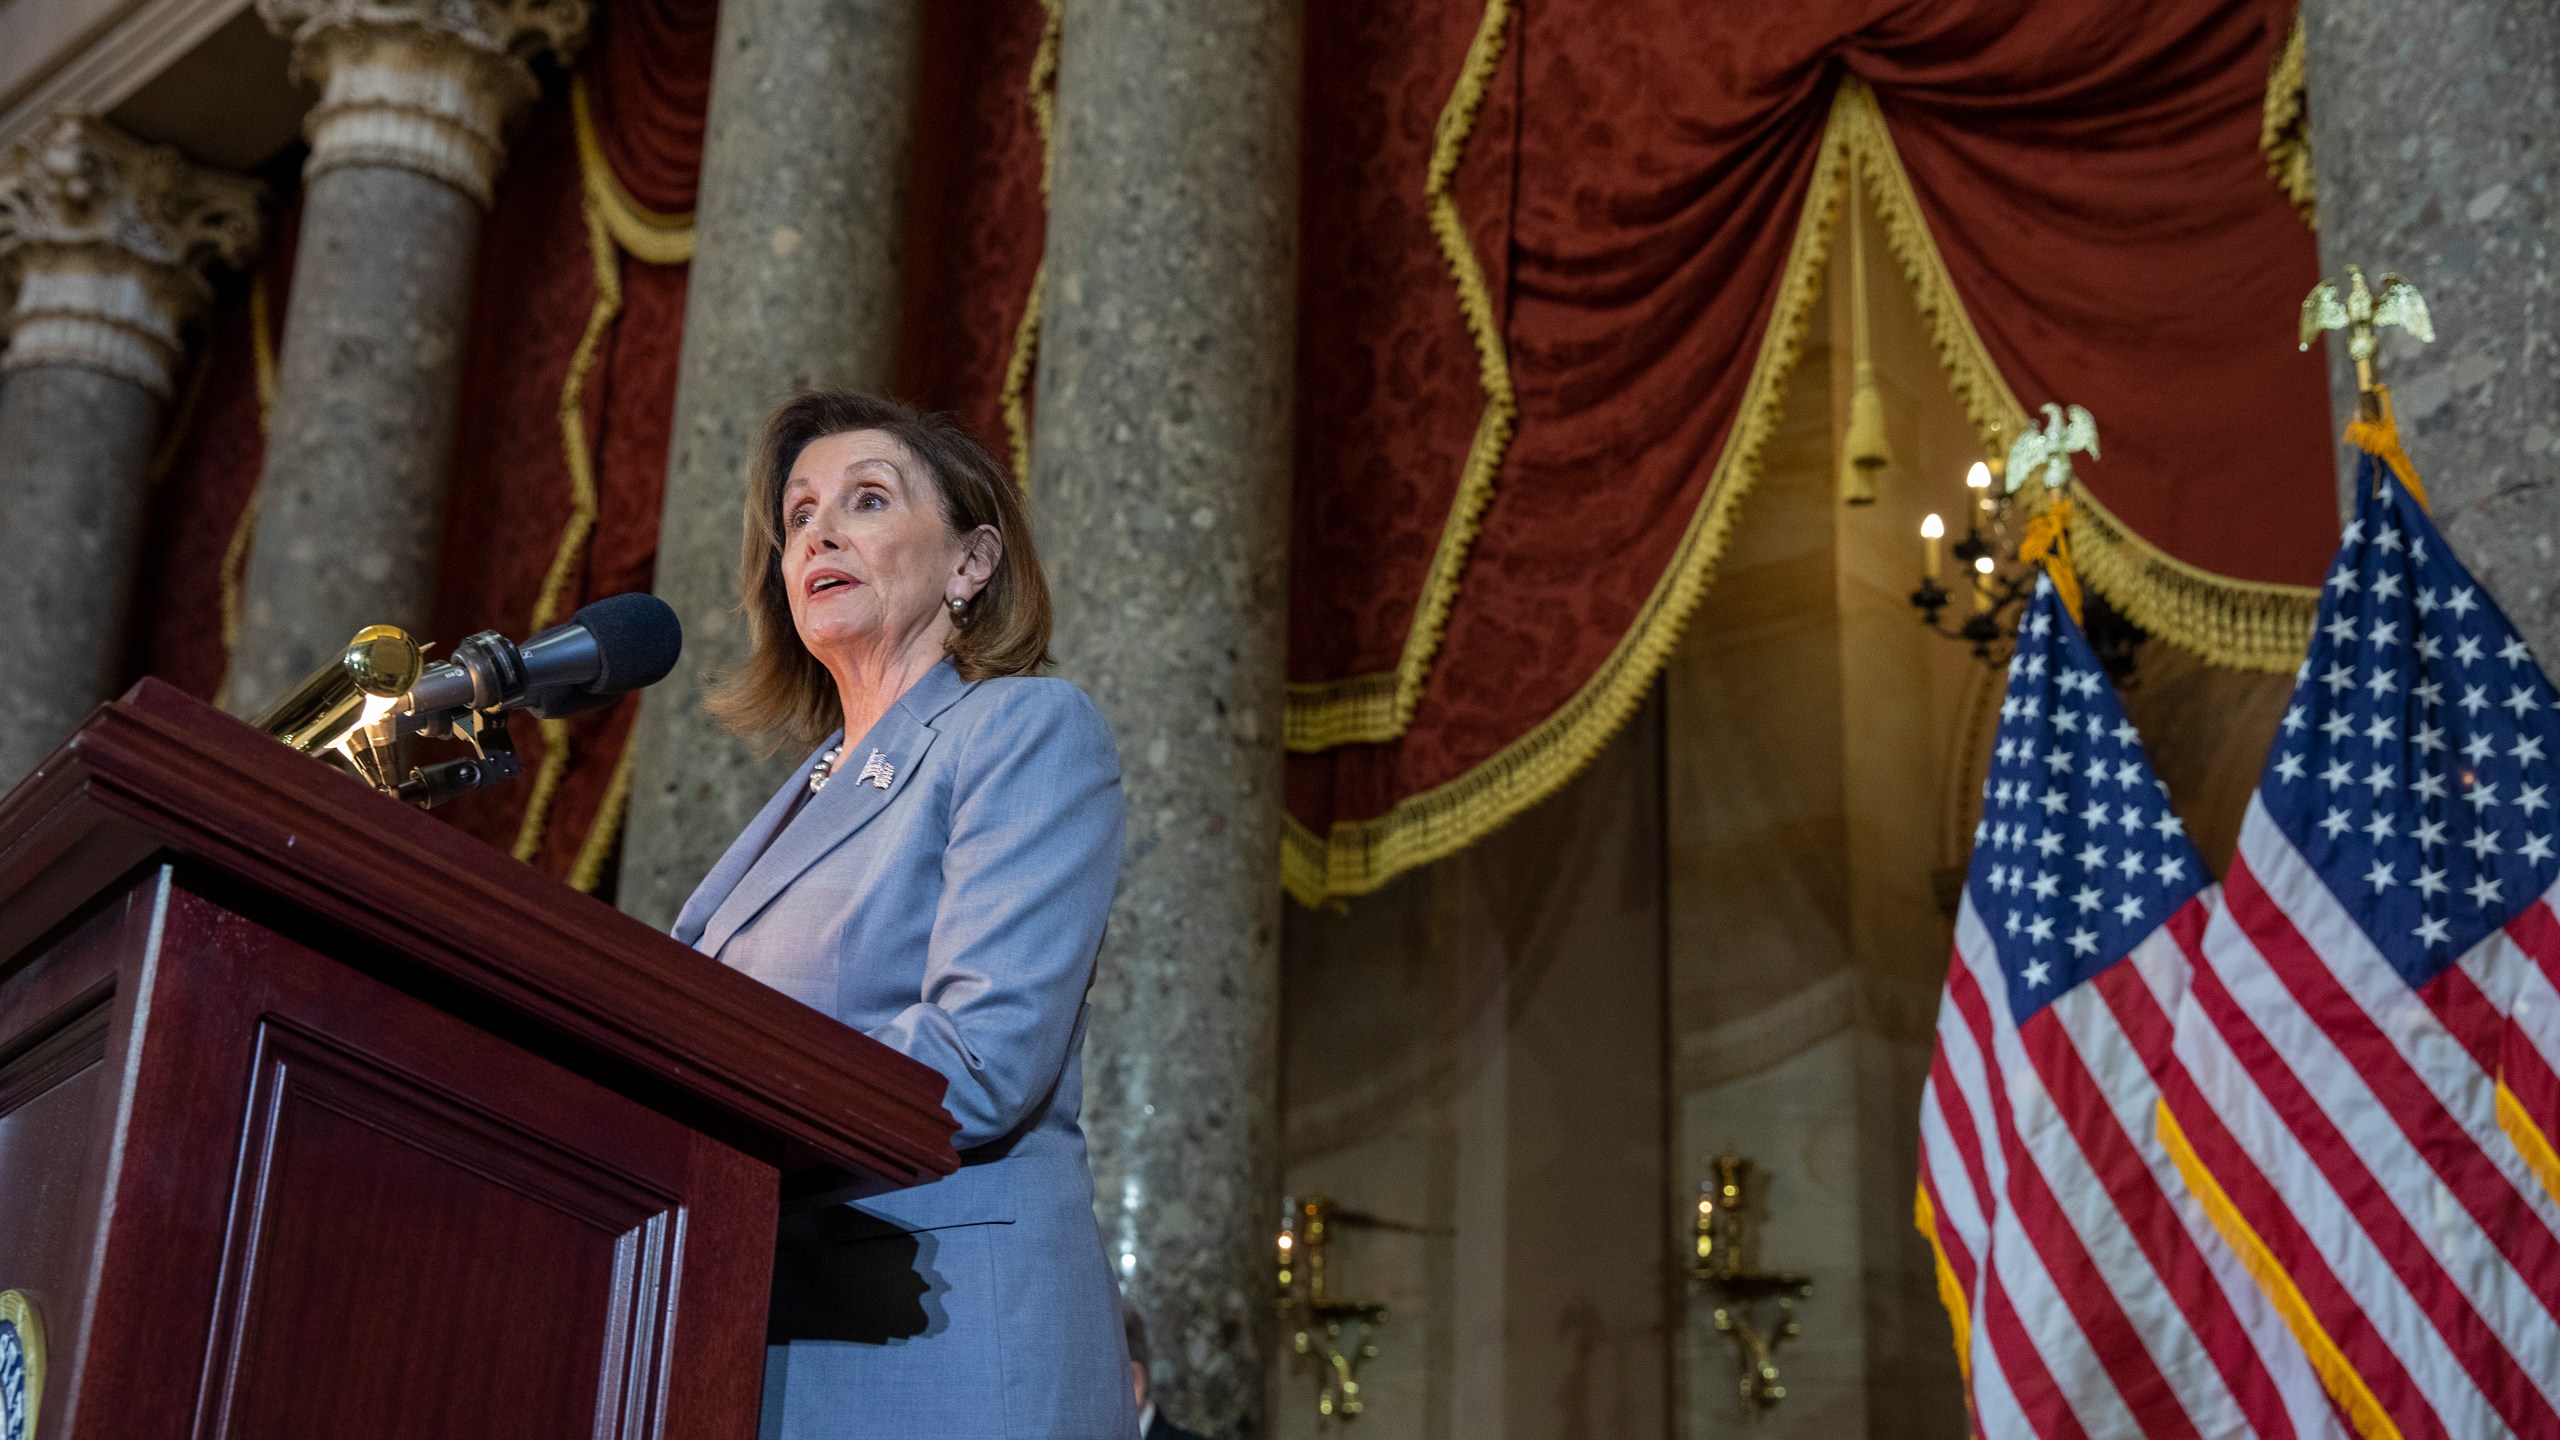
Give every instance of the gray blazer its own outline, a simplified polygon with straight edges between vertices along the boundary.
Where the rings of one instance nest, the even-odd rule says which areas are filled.
[[[1136,1421],[1116,1284],[1098,1234],[1079,1111],[1086,998],[1121,859],[1124,815],[1115,747],[1105,720],[1079,688],[1057,679],[962,680],[947,660],[918,681],[841,760],[830,782],[774,835],[827,743],[805,760],[689,899],[673,935],[944,1074],[963,1168],[941,1182],[784,1220],[762,1434],[783,1437],[1134,1437]]]

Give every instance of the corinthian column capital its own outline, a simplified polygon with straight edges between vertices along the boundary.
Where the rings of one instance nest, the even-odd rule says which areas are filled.
[[[292,41],[294,76],[318,84],[322,96],[304,123],[311,146],[307,178],[350,165],[404,168],[450,184],[486,207],[503,155],[502,131],[509,118],[538,92],[527,60],[541,51],[569,60],[584,39],[591,12],[590,0],[258,0],[257,10],[270,29]]]
[[[15,303],[6,321],[9,344],[0,369],[69,364],[116,374],[165,397],[170,392],[181,351],[180,328],[211,295],[201,267],[210,262],[245,265],[260,243],[262,187],[253,181],[196,166],[170,147],[145,144],[92,117],[58,114],[35,138],[0,156],[0,291],[15,290]]]

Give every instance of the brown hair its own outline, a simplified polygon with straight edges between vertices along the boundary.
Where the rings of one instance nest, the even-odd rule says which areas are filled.
[[[785,402],[765,423],[744,495],[740,591],[752,646],[747,662],[717,679],[706,705],[738,734],[765,739],[769,747],[813,744],[842,721],[834,678],[798,639],[782,574],[781,499],[799,455],[815,440],[857,431],[877,431],[895,438],[919,460],[935,482],[945,523],[955,537],[991,525],[1001,539],[1001,553],[987,584],[967,606],[947,647],[958,671],[967,680],[1033,674],[1050,660],[1051,606],[1022,491],[1011,475],[957,420],[895,401],[846,391],[812,389]]]

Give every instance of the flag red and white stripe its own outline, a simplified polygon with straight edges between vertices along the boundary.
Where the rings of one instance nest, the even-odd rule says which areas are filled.
[[[2548,1149],[2560,1047],[2560,919],[2552,909],[2560,855],[2552,791],[2560,786],[2560,702],[2512,629],[2451,556],[2423,510],[2368,457],[2315,644],[2247,818],[2219,906],[2186,955],[2192,978],[2177,1014],[2157,1130],[2194,1195],[2292,1330],[2346,1421],[2363,1437],[2560,1437],[2560,1211]]]
[[[2158,1068],[2168,1063],[2172,1014],[2186,983],[2190,951],[2206,922],[2207,899],[2192,899],[2121,962],[2014,1027],[1997,986],[1986,985],[1988,934],[1968,901],[1959,917],[1956,956],[1939,1019],[1939,1052],[1924,1093],[1922,1205],[1942,1260],[1942,1289],[1952,1285],[1966,1317],[1965,1364],[1981,1436],[2318,1436],[2338,1433],[2322,1389],[2290,1334],[2192,1198],[2153,1131]]]
[[[2560,1212],[2499,1120],[2501,1047],[2516,1043],[2502,1011],[2527,984],[2550,984],[2508,932],[2494,933],[2431,982],[2413,989],[2397,976],[2260,802],[2253,802],[2221,906],[2196,953],[2196,979],[2175,1033],[2179,1068],[2164,1098],[2174,1141],[2184,1147],[2241,1247],[2258,1251],[2315,1360],[2363,1436],[2560,1436],[2560,1331],[2550,1308],[2560,1293]],[[2548,896],[2527,912],[2526,931],[2550,926]]]
[[[1962,903],[1921,1119],[1922,1171],[1916,1218],[1938,1254],[1940,1288],[1956,1330],[1976,1432],[1985,1437],[2337,1435],[2337,1416],[2289,1329],[2194,1199],[2154,1129],[2162,1076],[2174,1069],[2172,1030],[2211,903],[2200,859],[2168,813],[2165,796],[2084,639],[2045,589],[2023,623],[1971,874]]]

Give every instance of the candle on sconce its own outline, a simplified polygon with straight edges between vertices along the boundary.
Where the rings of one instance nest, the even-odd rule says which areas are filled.
[[[1973,563],[1976,574],[1974,589],[1975,608],[1977,612],[1989,611],[1991,604],[1990,581],[1996,565],[1990,556],[1979,556]]]
[[[1924,578],[1933,579],[1940,573],[1942,557],[1941,544],[1945,529],[1945,524],[1941,516],[1933,512],[1925,517],[1920,526],[1920,533],[1924,542],[1925,563]]]
[[[1966,486],[1973,492],[1977,509],[1987,512],[1993,508],[1991,493],[1992,478],[1988,465],[1982,461],[1975,461],[1966,474]]]

